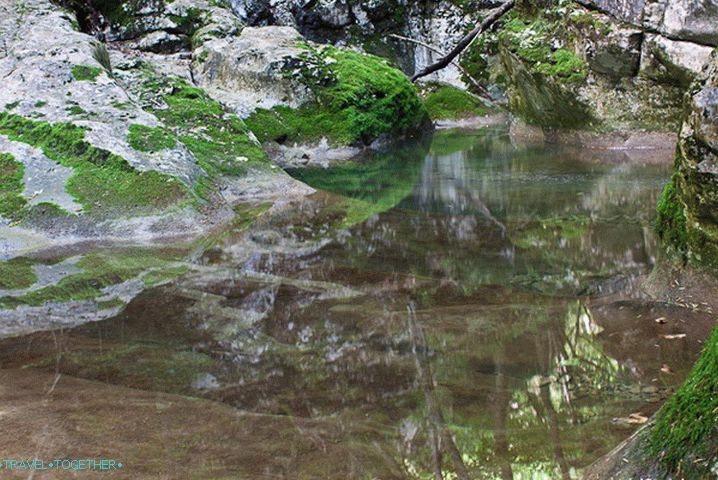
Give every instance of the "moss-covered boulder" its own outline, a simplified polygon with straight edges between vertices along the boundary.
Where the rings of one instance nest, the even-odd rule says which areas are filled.
[[[669,247],[693,264],[718,268],[718,57],[715,53],[702,78],[693,87],[685,106],[685,112],[676,157],[674,176],[666,188],[659,204],[658,232]]]
[[[428,115],[413,85],[404,74],[379,57],[362,54],[352,50],[320,45],[305,41],[294,29],[287,27],[247,28],[237,37],[207,41],[197,54],[195,76],[201,85],[232,104],[236,110],[247,116],[246,121],[259,140],[266,144],[287,146],[308,145],[302,155],[320,156],[312,147],[324,142],[330,147],[350,147],[363,148],[379,140],[388,140],[420,134],[428,125]]]

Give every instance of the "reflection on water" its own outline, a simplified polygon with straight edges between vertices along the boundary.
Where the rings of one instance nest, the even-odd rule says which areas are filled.
[[[16,412],[0,417],[0,425],[32,413],[37,399],[53,398],[35,418],[62,419],[39,447],[37,439],[0,442],[0,452],[30,455],[38,448],[56,452],[94,453],[113,431],[115,418],[128,416],[122,405],[134,405],[132,436],[103,448],[103,455],[124,459],[134,478],[326,478],[529,479],[579,478],[581,470],[633,432],[685,375],[712,323],[706,315],[652,302],[641,295],[637,279],[651,269],[658,250],[650,228],[653,207],[670,168],[587,158],[572,150],[514,147],[502,128],[472,132],[440,132],[428,151],[412,146],[332,169],[291,172],[322,191],[287,209],[263,213],[251,227],[236,227],[180,268],[172,257],[173,275],[145,285],[115,317],[66,329],[17,335],[0,341],[0,411]]]

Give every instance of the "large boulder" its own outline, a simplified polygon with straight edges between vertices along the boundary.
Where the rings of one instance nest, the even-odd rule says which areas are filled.
[[[714,267],[718,267],[718,167],[718,55],[714,53],[710,62],[699,82],[695,86],[687,102],[678,145],[675,172],[659,203],[659,233],[669,247],[682,254],[692,263]]]
[[[314,99],[313,93],[298,75],[290,74],[305,68],[308,74],[310,69],[320,67],[312,65],[302,57],[308,52],[302,45],[304,41],[300,34],[291,27],[276,27],[245,27],[239,36],[211,40],[205,43],[195,56],[198,60],[195,64],[195,77],[202,86],[222,97],[231,104],[244,116],[248,116],[257,108],[270,109],[278,105],[284,105],[294,108]]]

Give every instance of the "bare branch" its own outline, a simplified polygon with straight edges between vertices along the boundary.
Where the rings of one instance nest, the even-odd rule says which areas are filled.
[[[450,64],[457,57],[473,42],[475,38],[489,28],[495,23],[505,14],[513,8],[515,4],[514,0],[509,0],[495,10],[480,24],[464,37],[459,42],[451,51],[438,61],[413,75],[411,80],[414,81],[444,68]]]

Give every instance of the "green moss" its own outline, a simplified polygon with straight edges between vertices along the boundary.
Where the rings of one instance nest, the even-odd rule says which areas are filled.
[[[183,275],[189,271],[189,267],[184,265],[174,266],[151,271],[142,277],[145,285],[149,287],[168,282],[177,278]]]
[[[35,108],[41,108],[47,105],[47,102],[43,101],[36,101],[34,105]]]
[[[651,453],[659,458],[671,472],[682,472],[685,478],[711,478],[711,463],[715,457],[718,446],[718,379],[718,329],[715,329],[708,340],[700,357],[679,390],[668,400],[658,413],[655,426],[651,432],[650,443]]]
[[[95,81],[96,79],[103,71],[100,67],[89,66],[83,65],[75,65],[72,69],[72,74],[75,80],[80,81]]]
[[[665,187],[657,206],[658,215],[656,222],[656,227],[658,235],[671,250],[684,256],[687,250],[688,237],[684,207],[680,200],[677,183],[678,177],[674,174],[671,179]]]
[[[175,147],[176,141],[173,134],[165,129],[160,127],[153,127],[137,124],[131,124],[128,130],[128,140],[131,147],[139,151],[148,152],[157,152],[165,149],[169,149]]]
[[[456,119],[479,116],[483,116],[492,111],[487,107],[476,97],[464,91],[452,86],[443,84],[430,84],[422,94],[424,102],[430,117],[434,120],[449,119]]]
[[[24,172],[24,167],[22,163],[17,161],[11,154],[5,153],[0,153],[0,216],[13,220],[19,219],[21,213],[27,202],[25,198],[21,195],[24,188],[23,178]]]
[[[165,267],[171,259],[171,255],[164,255],[158,252],[134,250],[126,253],[110,254],[89,254],[80,259],[76,265],[82,272],[64,278],[55,284],[47,286],[20,296],[6,296],[0,298],[0,308],[13,308],[20,305],[38,306],[48,302],[62,302],[93,299],[105,295],[102,289],[136,277],[147,270]]]
[[[33,268],[35,262],[31,259],[20,257],[3,262],[0,262],[0,289],[13,290],[29,288],[38,280]]]
[[[9,111],[14,109],[21,103],[18,101],[14,101],[16,102],[13,102],[5,104],[5,109]]]
[[[86,213],[117,210],[127,214],[144,213],[158,211],[189,199],[189,190],[174,178],[154,171],[141,172],[135,169],[124,159],[107,151],[95,147],[84,141],[85,132],[83,128],[67,123],[51,123],[32,120],[12,114],[0,113],[0,133],[5,134],[13,140],[22,142],[41,149],[48,158],[74,170],[74,174],[68,181],[66,189],[82,206]]]
[[[71,115],[85,115],[89,112],[87,112],[78,105],[77,104],[73,104],[66,108],[66,112]]]
[[[587,64],[572,52],[565,49],[561,48],[551,53],[550,57],[551,61],[539,64],[534,67],[535,71],[542,74],[551,76],[564,78],[567,82],[572,83],[579,84],[585,81],[587,74]]]
[[[588,69],[586,62],[565,48],[559,48],[554,51],[550,45],[552,40],[561,36],[558,31],[561,27],[560,22],[550,20],[543,17],[528,19],[517,17],[507,22],[499,36],[501,43],[522,60],[531,65],[531,70],[535,73],[552,77],[560,81],[572,84],[579,84],[586,80]]]
[[[317,103],[306,104],[295,110],[284,107],[277,107],[272,110],[259,110],[247,119],[247,124],[261,141],[313,141],[325,137],[336,145],[368,144],[383,134],[406,134],[416,131],[427,121],[428,115],[412,84],[403,73],[392,67],[383,59],[329,46],[319,50],[308,48],[307,58],[312,60],[310,65],[317,66],[302,74],[302,79],[317,95]]]
[[[213,100],[202,89],[188,85],[183,79],[151,78],[144,84],[149,93],[163,90],[168,84],[172,85],[171,92],[162,96],[168,108],[150,110],[165,123],[165,125],[194,155],[203,169],[209,174],[244,175],[250,167],[260,167],[268,164],[268,158],[262,149],[250,136],[250,130],[241,118],[226,111],[220,103]]]

